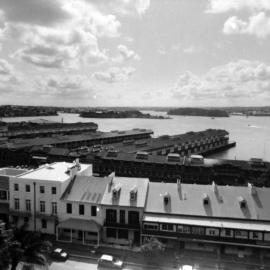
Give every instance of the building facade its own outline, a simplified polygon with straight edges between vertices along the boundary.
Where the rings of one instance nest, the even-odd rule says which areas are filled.
[[[77,163],[69,163],[61,162],[59,163],[47,164],[38,168],[38,169],[28,171],[18,176],[10,177],[9,181],[10,203],[9,213],[12,221],[17,226],[21,226],[25,224],[27,229],[31,231],[39,231],[50,234],[56,234],[56,227],[58,223],[59,202],[62,195],[70,182],[77,174],[82,175],[87,175],[91,174],[91,166]]]

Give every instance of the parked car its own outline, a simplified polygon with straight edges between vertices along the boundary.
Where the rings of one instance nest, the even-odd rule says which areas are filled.
[[[122,261],[115,257],[111,255],[109,255],[103,254],[98,260],[98,267],[102,267],[110,269],[114,268],[115,269],[121,269],[123,266],[123,261]]]
[[[67,260],[69,256],[67,252],[66,253],[63,249],[59,248],[57,248],[53,250],[50,255],[52,256],[50,257],[56,260],[60,260],[63,261]]]
[[[178,269],[181,270],[191,270],[194,268],[190,265],[183,265]]]

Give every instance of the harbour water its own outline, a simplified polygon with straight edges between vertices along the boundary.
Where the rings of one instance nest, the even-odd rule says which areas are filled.
[[[197,131],[204,130],[208,128],[223,129],[227,130],[230,134],[230,140],[235,141],[237,143],[236,147],[215,155],[212,157],[231,159],[247,160],[251,158],[262,158],[265,160],[270,161],[270,117],[255,117],[233,116],[226,118],[195,117],[185,116],[172,116],[172,119],[166,119],[162,120],[154,119],[108,119],[82,118],[77,114],[58,113],[60,114],[57,116],[4,118],[1,120],[8,122],[23,121],[27,121],[40,118],[55,121],[62,121],[67,123],[76,122],[95,122],[99,125],[99,130],[103,131],[131,129],[136,128],[148,128],[154,130],[154,136],[158,136],[166,134],[171,135],[184,133],[190,131]],[[161,112],[153,112],[147,111],[147,113],[162,115],[166,113]]]

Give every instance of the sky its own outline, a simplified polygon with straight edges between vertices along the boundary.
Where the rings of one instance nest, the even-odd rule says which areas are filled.
[[[218,106],[259,106],[270,105],[270,0],[49,0],[0,0],[0,104],[64,106]]]

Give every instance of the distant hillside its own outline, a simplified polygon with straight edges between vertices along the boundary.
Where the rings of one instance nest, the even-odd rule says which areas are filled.
[[[168,115],[179,115],[194,116],[198,116],[215,117],[229,117],[229,115],[226,111],[215,109],[210,109],[192,108],[180,108],[176,109],[173,109],[168,111]]]

